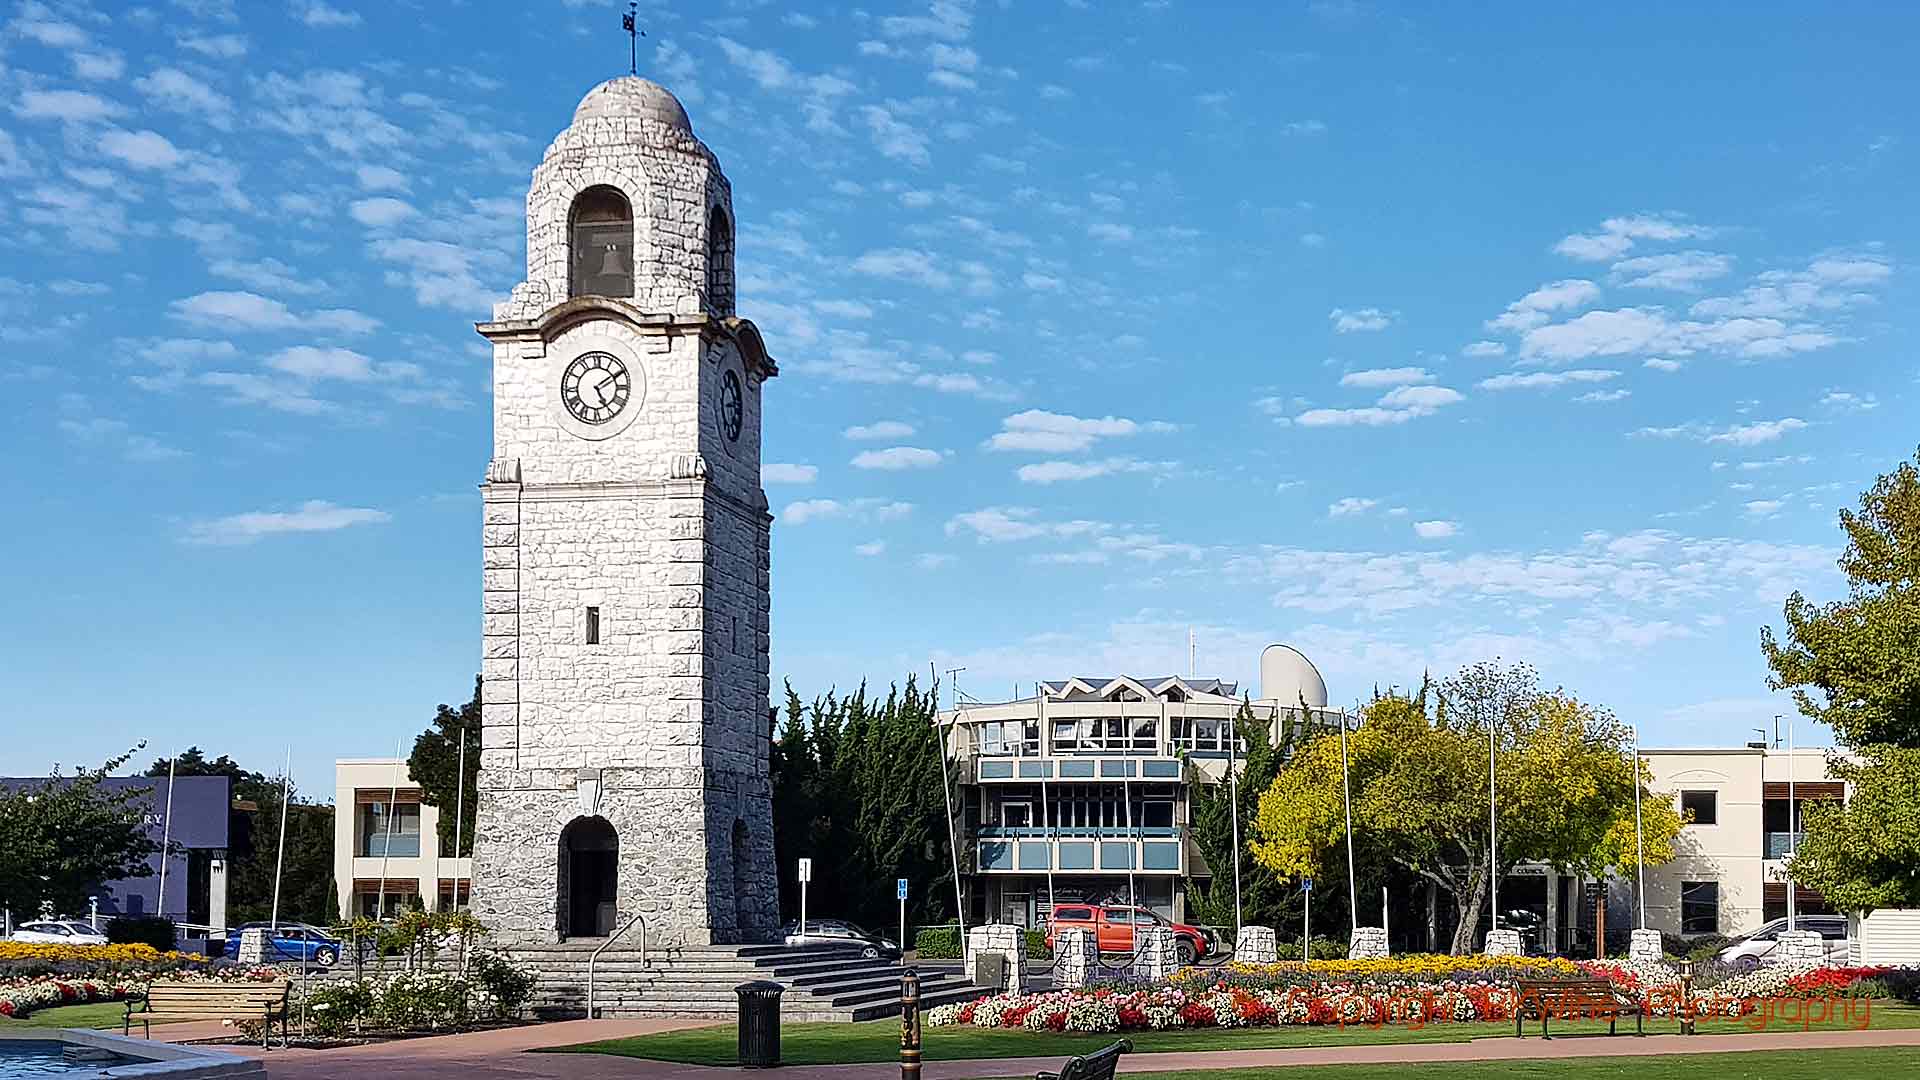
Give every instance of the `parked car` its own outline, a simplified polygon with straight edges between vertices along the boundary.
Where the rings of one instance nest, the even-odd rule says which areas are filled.
[[[1148,909],[1113,905],[1060,903],[1055,906],[1047,925],[1047,940],[1051,948],[1058,928],[1078,926],[1094,930],[1100,952],[1106,953],[1131,953],[1135,946],[1135,927],[1151,925],[1170,927],[1174,931],[1176,951],[1180,964],[1189,965],[1220,951],[1218,944],[1209,931],[1186,924],[1175,923]]]
[[[861,955],[870,959],[900,960],[902,953],[900,945],[884,936],[844,920],[827,919],[823,920],[808,919],[805,934],[801,932],[797,921],[788,923],[783,930],[786,944],[791,945],[827,943],[856,942],[865,945]]]
[[[281,923],[274,930],[267,921],[246,923],[229,930],[225,941],[224,955],[231,959],[238,959],[243,931],[251,929],[269,929],[265,944],[265,959],[268,963],[294,961],[329,967],[338,961],[342,952],[341,942],[325,930],[305,924]]]
[[[24,923],[17,927],[10,939],[15,942],[78,945],[108,945],[108,938],[86,922],[77,920],[41,920]]]
[[[1777,948],[1779,935],[1787,929],[1787,919],[1781,918],[1770,921],[1749,934],[1735,938],[1716,955],[1718,960],[1749,970],[1757,966]],[[1847,921],[1844,916],[1824,915],[1796,916],[1795,929],[1817,931],[1823,939],[1828,963],[1846,964],[1850,944],[1847,931]]]

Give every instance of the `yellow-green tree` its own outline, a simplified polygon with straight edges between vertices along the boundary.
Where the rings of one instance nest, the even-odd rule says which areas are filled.
[[[1651,782],[1644,763],[1636,770],[1627,727],[1611,715],[1559,691],[1543,692],[1531,667],[1478,664],[1413,696],[1387,694],[1367,704],[1347,739],[1357,861],[1385,860],[1408,869],[1454,897],[1460,916],[1450,942],[1453,954],[1468,953],[1488,891],[1491,850],[1488,811],[1489,724],[1496,744],[1499,844],[1495,872],[1503,877],[1521,862],[1546,862],[1565,872],[1631,871],[1635,865],[1634,790]],[[1261,798],[1251,848],[1260,863],[1287,877],[1319,873],[1326,855],[1346,839],[1338,732],[1317,738],[1295,754]],[[1671,797],[1642,792],[1642,832],[1649,865],[1672,858],[1672,842],[1682,821]]]

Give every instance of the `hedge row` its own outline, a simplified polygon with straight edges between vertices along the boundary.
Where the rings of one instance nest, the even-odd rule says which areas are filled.
[[[959,929],[955,926],[921,928],[915,935],[914,947],[921,959],[960,959],[962,955]],[[1038,960],[1051,959],[1052,953],[1044,935],[1040,930],[1029,929],[1025,931],[1026,952],[1029,959]]]

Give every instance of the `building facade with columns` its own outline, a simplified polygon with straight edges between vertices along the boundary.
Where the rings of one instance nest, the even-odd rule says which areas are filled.
[[[610,936],[643,917],[652,942],[691,945],[769,940],[777,929],[767,716],[770,516],[760,482],[761,386],[777,372],[753,324],[735,315],[734,223],[730,184],[673,94],[644,79],[623,76],[593,88],[535,168],[527,201],[527,277],[477,330],[493,345],[493,442],[483,490],[483,722],[473,910],[507,946]]]

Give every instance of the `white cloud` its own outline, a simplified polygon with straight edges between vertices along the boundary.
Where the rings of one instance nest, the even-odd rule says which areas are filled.
[[[864,451],[856,455],[851,461],[852,466],[859,469],[893,471],[927,468],[939,465],[943,459],[941,453],[929,449],[906,446],[898,446],[885,449]]]
[[[69,54],[76,78],[88,80],[118,80],[125,72],[125,63],[123,55],[115,50],[108,49],[96,51],[76,51]]]
[[[883,554],[887,546],[885,541],[876,540],[856,545],[853,550],[858,555],[865,557],[873,557]]]
[[[377,197],[355,201],[350,205],[349,212],[356,221],[365,226],[375,229],[388,228],[415,215],[417,211],[412,205],[402,200],[389,197]]]
[[[1577,403],[1608,403],[1623,400],[1631,396],[1631,391],[1624,388],[1613,388],[1615,389],[1596,390],[1577,395],[1572,400]]]
[[[1769,517],[1779,512],[1785,504],[1780,500],[1756,500],[1743,503],[1743,508],[1748,515],[1756,517]]]
[[[912,503],[868,497],[851,500],[819,499],[802,500],[789,504],[781,514],[781,521],[797,526],[813,521],[842,518],[862,522],[883,522],[897,520],[910,514],[914,508]]]
[[[1165,465],[1129,458],[1118,457],[1101,460],[1083,461],[1054,460],[1024,465],[1016,469],[1016,476],[1021,482],[1041,485],[1089,479],[1117,474],[1151,472],[1165,469]]]
[[[1328,514],[1329,518],[1336,518],[1361,515],[1379,505],[1379,500],[1370,498],[1356,497],[1344,497],[1329,505]]]
[[[288,330],[299,329],[328,330],[350,334],[369,333],[380,325],[378,320],[348,309],[330,309],[298,314],[279,301],[250,292],[238,291],[212,291],[175,301],[169,306],[172,317],[191,323],[227,329],[256,330]]]
[[[774,484],[811,484],[817,479],[818,467],[808,464],[764,463],[761,470],[763,483]]]
[[[1129,437],[1142,432],[1166,432],[1174,429],[1173,425],[1158,421],[1137,422],[1127,418],[1113,416],[1085,418],[1033,409],[1007,416],[1002,422],[1003,430],[990,437],[984,446],[989,450],[1058,453],[1084,451],[1101,438]]]
[[[1523,389],[1553,389],[1572,384],[1604,382],[1618,377],[1621,373],[1615,370],[1580,369],[1554,372],[1503,373],[1480,381],[1478,385],[1481,389],[1496,390]]]
[[[1464,347],[1461,351],[1464,356],[1476,358],[1502,357],[1507,351],[1507,346],[1502,342],[1482,340],[1474,342]]]
[[[1413,528],[1417,536],[1423,539],[1445,539],[1457,536],[1459,529],[1458,523],[1450,520],[1429,520],[1414,523]]]
[[[321,0],[307,0],[298,5],[300,18],[310,28],[340,28],[356,26],[363,22],[360,13],[335,8]]]
[[[969,534],[982,543],[1002,543],[1044,538],[1066,538],[1091,536],[1107,531],[1107,526],[1099,522],[1082,520],[1055,522],[1037,520],[1037,510],[1021,507],[993,507],[954,515],[944,526],[949,536]]]
[[[1555,252],[1582,261],[1603,261],[1617,258],[1633,248],[1637,240],[1669,241],[1705,236],[1710,230],[1656,216],[1640,215],[1605,220],[1597,233],[1569,235],[1556,245]]]
[[[1087,232],[1090,238],[1107,243],[1127,243],[1133,241],[1134,235],[1132,227],[1124,224],[1108,222],[1097,222],[1088,225]]]
[[[274,535],[335,531],[360,525],[382,523],[391,519],[388,513],[376,509],[344,507],[323,500],[312,500],[291,511],[261,511],[244,513],[198,522],[190,525],[184,539],[189,543],[207,545],[246,545]]]
[[[869,131],[875,148],[885,157],[923,166],[930,162],[929,141],[925,133],[895,116],[891,110],[881,106],[867,105],[858,110]]]
[[[42,119],[73,123],[95,122],[122,116],[126,110],[118,104],[88,92],[67,90],[29,90],[22,93],[19,101],[14,108],[15,113],[26,119]]]
[[[234,59],[245,55],[250,47],[246,36],[236,34],[190,35],[178,38],[178,43],[185,49],[218,59]]]
[[[1509,305],[1504,313],[1484,323],[1488,329],[1516,332],[1526,331],[1550,322],[1550,312],[1574,309],[1588,305],[1600,295],[1599,287],[1586,279],[1568,279],[1551,283],[1538,288]]]
[[[185,155],[164,136],[149,130],[131,132],[115,129],[107,132],[102,136],[99,146],[103,153],[139,169],[170,169],[183,162]]]
[[[1432,381],[1433,377],[1424,367],[1399,367],[1395,368],[1372,369],[1350,372],[1341,377],[1340,386],[1367,388],[1387,387]]]
[[[405,174],[389,166],[377,165],[359,165],[355,171],[356,178],[362,190],[375,191],[408,191],[410,186]]]
[[[1684,355],[1704,351],[1753,358],[1778,356],[1828,347],[1842,339],[1816,326],[1789,324],[1773,318],[1734,318],[1711,322],[1670,319],[1662,309],[1652,307],[1589,311],[1569,321],[1528,330],[1522,341],[1521,356],[1545,362],[1563,362],[1593,357],[1645,353]]]
[[[873,317],[874,309],[864,302],[848,300],[814,300],[811,305],[814,310],[824,315],[849,319],[868,319]]]
[[[1439,386],[1416,385],[1399,387],[1382,396],[1378,403],[1381,407],[1430,412],[1440,407],[1460,402],[1465,397],[1451,388]]]
[[[912,425],[896,420],[881,420],[871,424],[850,426],[843,431],[843,436],[848,439],[862,441],[902,438],[914,434],[915,429]]]
[[[1721,443],[1739,446],[1751,446],[1776,441],[1786,434],[1807,428],[1808,424],[1799,418],[1789,417],[1770,421],[1762,421],[1731,427],[1725,431],[1708,436],[1705,441],[1709,443]]]
[[[1610,275],[1614,281],[1627,287],[1660,288],[1689,292],[1704,282],[1730,273],[1734,260],[1731,256],[1695,250],[1626,259],[1612,264]]]
[[[1879,403],[1876,396],[1871,394],[1857,394],[1849,392],[1829,390],[1820,400],[1820,404],[1831,408],[1864,411],[1877,408]]]
[[[1668,373],[1679,371],[1684,366],[1682,362],[1665,358],[1654,357],[1643,360],[1643,366],[1652,369]]]
[[[155,107],[198,117],[215,127],[224,130],[232,126],[232,102],[225,96],[193,76],[177,68],[162,67],[134,81],[132,85]]]
[[[1821,312],[1833,312],[1874,302],[1875,296],[1864,289],[1884,284],[1892,274],[1891,260],[1874,253],[1847,255],[1829,255],[1816,258],[1802,271],[1769,271],[1758,276],[1752,284],[1736,295],[1704,299],[1691,306],[1689,313],[1698,318],[1750,318],[1799,319]]]
[[[1328,315],[1336,333],[1366,332],[1384,330],[1397,318],[1397,312],[1388,312],[1377,308],[1369,307],[1355,310],[1333,308]]]

